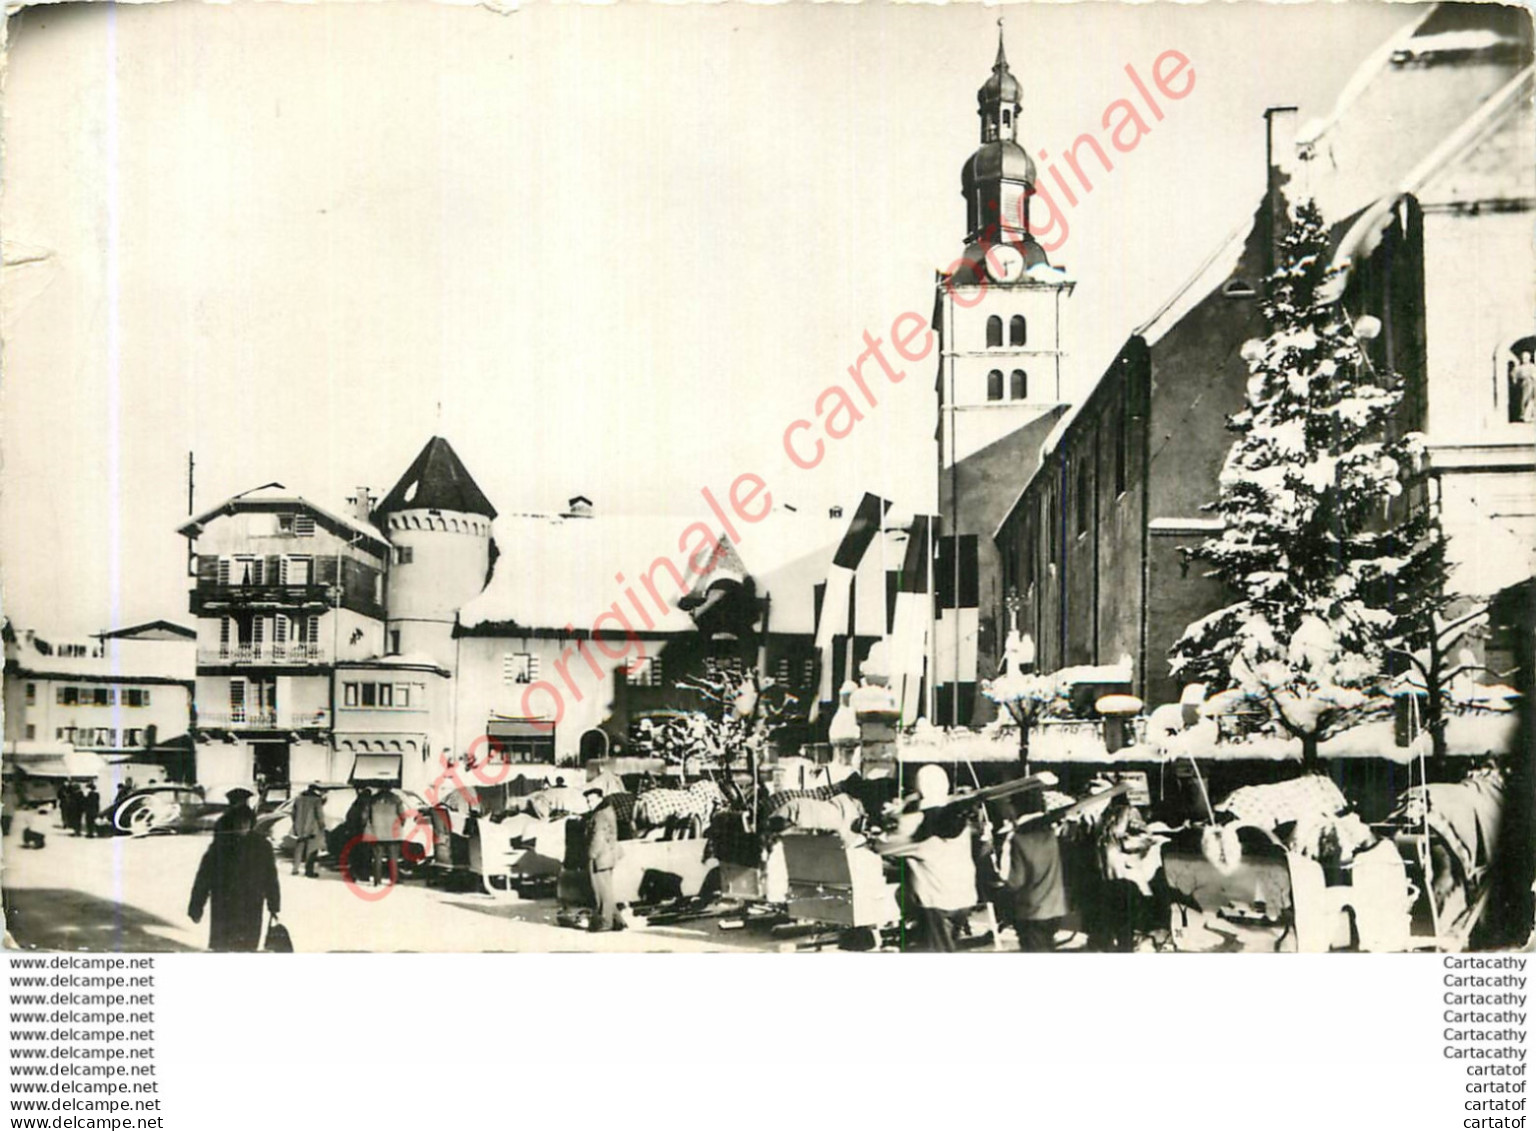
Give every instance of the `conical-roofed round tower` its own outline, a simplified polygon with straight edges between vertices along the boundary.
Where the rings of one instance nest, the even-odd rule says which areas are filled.
[[[371,515],[374,524],[384,531],[393,549],[386,589],[386,651],[401,654],[424,653],[449,670],[454,668],[453,628],[459,608],[483,590],[491,563],[491,523],[497,513],[445,438],[434,436]]]

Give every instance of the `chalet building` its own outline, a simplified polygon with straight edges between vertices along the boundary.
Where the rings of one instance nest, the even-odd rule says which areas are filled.
[[[983,723],[992,717],[991,704],[979,695],[979,681],[993,677],[1004,634],[1001,562],[992,536],[1016,496],[1020,475],[1034,468],[1043,439],[1075,392],[1067,362],[1064,310],[1075,285],[1054,266],[1031,231],[1027,203],[1036,182],[1036,166],[1019,140],[1020,86],[1009,67],[1000,36],[993,72],[977,93],[981,144],[961,169],[967,220],[964,254],[936,282],[933,326],[938,335],[937,428],[939,530],[930,716],[946,725]]]
[[[4,775],[29,782],[27,793],[49,794],[59,778],[95,778],[107,797],[117,782],[131,779],[137,784],[193,778],[189,735],[195,674],[195,634],[191,629],[162,620],[101,633],[85,641],[48,640],[34,631],[4,627]]]
[[[741,523],[735,540],[719,525],[703,524],[722,551],[720,561],[703,577],[689,577],[679,538],[700,520],[690,516],[602,516],[583,498],[561,514],[504,516],[495,527],[501,552],[489,583],[458,615],[454,749],[517,759],[575,759],[584,733],[600,729],[611,742],[629,742],[633,723],[649,715],[701,707],[700,696],[677,684],[721,671],[756,669],[791,693],[808,712],[823,686],[816,640],[818,614],[832,561],[847,522],[776,510],[751,527]],[[846,624],[833,634],[830,685],[837,686],[890,628],[887,570],[895,576],[902,550],[892,541],[864,556],[852,579]]]
[[[1217,476],[1232,442],[1224,421],[1243,406],[1248,375],[1241,344],[1268,332],[1258,302],[1288,204],[1304,195],[1317,200],[1331,229],[1347,312],[1378,317],[1383,332],[1365,345],[1373,366],[1401,374],[1406,390],[1396,426],[1427,434],[1431,482],[1439,484],[1459,592],[1489,596],[1536,574],[1535,430],[1523,409],[1536,389],[1536,281],[1528,242],[1536,189],[1529,21],[1518,8],[1451,4],[1432,8],[1361,67],[1330,119],[1298,132],[1292,110],[1271,110],[1269,186],[1250,223],[1227,240],[1151,319],[1135,330],[1091,391],[1051,430],[1038,466],[995,531],[1007,591],[1016,593],[1017,627],[1033,637],[1042,670],[1131,659],[1136,692],[1153,705],[1178,698],[1166,656],[1189,623],[1225,604],[1226,595],[1180,555],[1220,528],[1204,508],[1218,497]]]
[[[259,782],[281,797],[294,782],[347,780],[352,767],[335,746],[337,711],[335,676],[338,663],[375,659],[383,653],[385,580],[390,544],[363,518],[334,513],[274,484],[233,497],[188,522],[178,531],[190,541],[193,578],[189,609],[197,619],[197,778],[206,785]]]

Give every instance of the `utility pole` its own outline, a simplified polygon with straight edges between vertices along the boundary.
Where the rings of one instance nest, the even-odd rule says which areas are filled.
[[[193,450],[189,450],[187,465],[187,513],[189,519],[194,517],[194,481],[195,463]],[[192,535],[187,536],[188,576],[195,576],[195,543]]]

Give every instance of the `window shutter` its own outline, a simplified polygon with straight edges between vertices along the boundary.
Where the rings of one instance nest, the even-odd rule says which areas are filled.
[[[289,616],[282,614],[278,614],[274,617],[273,630],[273,638],[274,644],[281,645],[288,643]]]
[[[306,625],[306,638],[305,643],[311,646],[318,646],[319,636],[319,626],[320,620],[319,616],[313,614],[308,617]]]
[[[314,535],[315,529],[315,521],[313,515],[305,514],[295,515],[294,524],[294,535],[302,537],[310,537]]]
[[[239,678],[230,680],[229,689],[230,714],[232,721],[243,721],[244,717],[245,697],[245,681]]]
[[[231,562],[229,557],[225,556],[219,556],[217,563],[217,569],[216,578],[218,586],[228,586],[230,583],[230,574]]]

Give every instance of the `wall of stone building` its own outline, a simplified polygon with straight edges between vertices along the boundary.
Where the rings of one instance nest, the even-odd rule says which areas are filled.
[[[1071,665],[1117,662],[1122,655],[1139,655],[1142,535],[1146,489],[1140,474],[1145,443],[1145,348],[1133,338],[1068,427],[1000,533],[998,544],[1008,582],[1021,593],[1020,629],[1034,637],[1038,668],[1048,671]],[[1086,504],[1080,512],[1078,499],[1086,489]]]
[[[1198,545],[1208,534],[1152,533],[1148,540],[1147,570],[1149,595],[1145,611],[1146,625],[1145,655],[1138,692],[1150,707],[1177,701],[1185,681],[1176,679],[1171,674],[1169,652],[1190,624],[1225,606],[1232,598],[1219,581],[1205,576],[1199,563],[1187,565],[1181,551]]]
[[[1501,372],[1501,348],[1518,339],[1536,335],[1536,279],[1531,248],[1532,211],[1526,210],[1497,213],[1428,213],[1424,219],[1427,354],[1430,375],[1427,431],[1431,444],[1510,442],[1529,444],[1536,440],[1536,427],[1510,422],[1507,374]]]
[[[1257,297],[1228,297],[1219,286],[1150,346],[1150,378],[1147,439],[1148,516],[1150,520],[1195,518],[1203,514],[1201,507],[1216,500],[1218,476],[1234,437],[1227,429],[1228,417],[1244,408],[1248,370],[1239,352],[1245,340],[1267,336],[1268,328]],[[1257,223],[1231,277],[1262,293],[1267,255]]]

